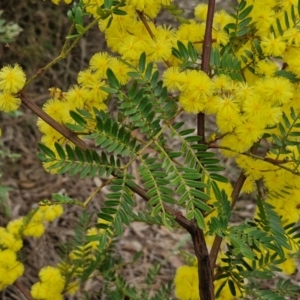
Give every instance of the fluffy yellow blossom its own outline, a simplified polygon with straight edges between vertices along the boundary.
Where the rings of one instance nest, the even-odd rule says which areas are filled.
[[[300,209],[298,209],[299,202],[298,204],[297,201],[293,201],[285,199],[284,203],[281,208],[277,211],[278,213],[278,214],[282,216],[282,223],[285,224],[289,224],[293,222],[297,223],[299,221],[300,215]]]
[[[49,221],[50,222],[57,218],[57,217],[61,216],[63,212],[63,208],[62,205],[50,205],[48,206],[40,206],[38,210],[42,215],[43,220]]]
[[[226,114],[230,114],[233,112],[239,112],[240,110],[239,104],[236,98],[232,96],[228,96],[230,97],[225,97],[221,98],[220,96],[218,106],[218,111],[223,113]]]
[[[234,23],[235,21],[225,10],[221,10],[215,13],[213,23],[214,21],[214,28],[223,29],[226,25],[230,23]]]
[[[31,295],[34,299],[57,300],[63,300],[63,295],[61,295],[61,291],[57,292],[55,286],[52,286],[48,283],[40,282],[36,282],[31,288]]]
[[[130,70],[130,68],[125,64],[118,59],[113,57],[109,64],[110,69],[111,68],[119,82],[122,85],[126,84],[130,79],[130,78],[127,74]]]
[[[108,47],[110,47],[112,51],[117,52],[119,51],[120,44],[128,37],[128,32],[125,30],[120,30],[114,26],[112,24],[107,30],[106,28],[105,34],[107,42]],[[130,22],[133,22],[131,19]]]
[[[16,252],[9,249],[4,249],[6,250],[0,250],[0,266],[8,268],[16,264],[17,258]]]
[[[92,81],[98,81],[96,80],[104,78],[98,75],[98,77],[95,73],[94,75],[94,71],[89,68],[79,72],[77,77],[77,81],[79,85],[80,84],[84,85],[90,83]]]
[[[203,111],[205,106],[205,101],[202,100],[204,99],[199,99],[199,96],[195,93],[191,94],[187,93],[182,93],[179,97],[179,102],[184,110],[189,113],[195,114]]]
[[[297,0],[282,0],[277,2],[279,2],[279,4],[283,10],[291,11],[290,10],[292,5],[297,6],[297,2],[298,4]]]
[[[17,64],[13,65],[15,66],[10,66],[10,65],[3,67],[0,71],[0,90],[2,90],[7,93],[16,93],[20,91],[23,87],[25,83],[26,79],[25,73],[23,71],[21,67]]]
[[[234,84],[230,77],[223,74],[220,75],[215,77],[214,76],[213,80],[216,91],[221,92],[227,91],[231,91],[234,87]]]
[[[165,39],[174,43],[176,43],[176,30],[170,26],[169,26],[162,24],[164,25],[158,26],[155,30],[155,38],[160,39]]]
[[[235,133],[238,137],[239,138],[243,140],[247,145],[250,145],[257,141],[258,141],[258,139],[262,137],[263,133],[264,133],[265,123],[263,120],[259,123],[257,119],[254,123],[250,118],[250,120],[247,118],[243,118],[241,119],[242,123],[236,128]]]
[[[76,108],[82,109],[84,105],[85,101],[91,97],[88,91],[77,85],[72,85],[66,93],[65,95],[66,101],[70,108],[70,110],[76,110]]]
[[[91,59],[89,65],[90,63],[90,69],[96,73],[97,74],[99,78],[105,78],[107,77],[106,74],[107,69],[109,66],[110,61],[112,58],[108,53],[104,52],[99,52],[95,54],[94,54]],[[84,82],[87,83],[89,82]]]
[[[43,224],[39,221],[38,222],[32,221],[30,221],[26,226],[24,230],[23,231],[23,235],[26,236],[40,237],[44,234],[45,230],[45,228]]]
[[[64,102],[58,99],[49,99],[43,106],[43,110],[54,119],[59,123],[69,123],[73,120],[72,119],[69,114],[69,108],[66,102]]]
[[[142,0],[146,3],[144,11],[145,11],[147,15],[151,18],[153,18],[157,17],[158,13],[159,13],[161,8],[161,4],[160,1],[154,0],[150,1],[146,0]],[[142,2],[139,0],[133,0],[135,1]]]
[[[1,227],[0,228],[0,245],[1,245],[5,248],[11,249],[11,250],[16,252],[20,250],[21,249],[23,245],[23,241],[18,236],[11,233],[6,230],[5,228]]]
[[[162,77],[163,79],[164,85],[171,91],[176,91],[181,89],[183,82],[184,78],[184,74],[179,71],[181,70],[177,67],[170,67],[164,72]]]
[[[0,110],[6,112],[10,112],[14,111],[18,109],[21,103],[21,100],[16,96],[8,92],[1,92],[0,90]]]
[[[248,101],[244,101],[242,108],[243,114],[246,117],[254,121],[259,121],[259,122],[263,120],[266,121],[266,115],[271,107],[270,103],[269,103],[265,101],[258,95],[254,94]]]
[[[62,144],[65,143],[66,139],[65,137],[64,137],[55,130],[50,126],[49,127],[43,126],[41,132],[45,134],[41,137],[41,142],[51,149],[52,151],[56,151],[55,146],[55,142]],[[51,164],[52,165],[51,161],[48,165],[48,162],[47,164],[49,168]],[[44,131],[46,127],[50,131]]]
[[[215,114],[217,113],[219,109],[220,97],[216,95],[214,95],[210,97],[207,97],[207,100],[204,107],[204,112],[209,115],[211,114]]]
[[[277,266],[282,269],[282,270],[285,274],[290,275],[294,273],[295,273],[296,269],[297,269],[297,265],[294,258],[289,256],[288,253],[286,253],[287,259],[282,263]]]
[[[255,181],[252,178],[248,177],[247,177],[245,181],[241,191],[244,193],[250,194],[251,193],[255,191],[256,187]]]
[[[227,33],[223,30],[214,30],[213,28],[212,34],[212,38],[217,41],[213,43],[213,46],[216,47],[222,44],[223,46],[227,45],[229,41],[229,37]]]
[[[156,40],[155,41],[151,40],[147,48],[147,52],[149,53],[149,61],[157,62],[161,62],[167,60],[170,55],[171,55],[172,51],[172,43],[170,40],[162,38],[156,38]]]
[[[269,192],[280,192],[285,189],[286,185],[286,183],[283,179],[281,175],[280,171],[275,171],[270,169],[270,166],[268,172],[264,172],[263,176],[263,180],[265,185]]]
[[[145,7],[147,4],[148,2],[151,6],[151,4],[154,4],[154,0],[128,0],[127,3],[134,7],[136,9],[142,11],[146,8]]]
[[[241,82],[236,85],[235,86],[235,98],[236,98],[242,107],[244,103],[246,105],[247,103],[252,101],[254,97],[254,88],[246,83],[247,82]]]
[[[89,92],[90,96],[89,98],[85,100],[84,107],[89,106],[87,107],[91,107],[90,103],[96,102],[96,103],[100,104],[107,98],[108,94],[108,93],[102,90],[101,91],[101,87],[106,86],[106,82],[104,81],[99,81],[101,82],[90,83],[90,84],[85,86],[85,89]],[[97,105],[94,106],[97,107]]]
[[[193,94],[195,93],[194,97],[198,97],[200,101],[206,101],[208,97],[212,96],[214,89],[214,85],[212,81],[208,76],[207,74],[202,71],[198,71],[194,70],[190,71],[189,70],[184,73],[182,91],[187,92],[185,93]]]
[[[286,63],[288,64],[287,71],[291,71],[291,72],[295,73],[298,78],[300,77],[300,56],[295,56],[293,59],[289,60],[287,58]],[[300,51],[299,52],[300,54]]]
[[[253,19],[253,23],[254,23],[258,31],[257,34],[261,35],[262,36],[268,34],[270,30],[270,27],[273,23],[275,19],[275,13],[269,6],[265,5],[261,2],[260,3],[256,3],[256,4],[250,15]]]
[[[237,127],[241,124],[241,116],[238,111],[237,111],[233,109],[231,110],[220,110],[217,114],[217,124],[221,132],[222,133],[226,133],[231,132]]]
[[[65,280],[60,271],[58,268],[55,268],[50,266],[46,266],[41,269],[39,273],[39,277],[42,282],[47,282],[52,283],[56,285],[61,285],[59,286],[63,287]]]
[[[145,49],[145,45],[143,41],[142,41],[138,38],[134,36],[128,36],[127,38],[122,41],[118,50],[121,55],[122,55],[123,59],[133,60],[138,60],[141,54],[144,50]]]
[[[265,117],[265,121],[266,125],[271,126],[273,126],[279,123],[281,119],[282,115],[282,109],[279,107],[275,107],[273,106],[266,112]]]
[[[197,19],[201,21],[206,21],[207,17],[208,5],[206,4],[199,4],[195,7],[194,12],[194,14]]]
[[[268,60],[261,60],[256,64],[255,69],[255,70],[258,75],[269,76],[273,76],[276,71],[278,70],[278,67],[275,62]]]
[[[63,299],[63,296],[60,294],[63,292],[65,285],[65,279],[62,275],[59,269],[49,266],[42,268],[39,273],[39,277],[41,281],[34,284],[31,289],[31,294],[33,298],[38,299],[44,299],[48,300],[53,299]]]
[[[0,266],[0,274],[1,272],[0,279],[0,290],[1,290],[9,285],[13,284],[17,279],[23,275],[24,271],[24,265],[21,263],[17,261],[16,261],[10,265],[6,267]]]
[[[286,103],[292,99],[293,97],[294,88],[290,81],[287,79],[283,77],[277,77],[273,78],[268,78],[262,81],[258,82],[257,86],[256,84],[257,89],[262,91],[263,93],[263,97],[267,100],[271,101],[271,103],[276,104],[282,104]]]
[[[286,43],[283,40],[281,36],[277,37],[276,37],[272,34],[271,33],[269,37],[264,37],[263,35],[261,45],[263,51],[266,56],[273,56],[277,57],[278,56],[282,56],[284,52],[286,47]]]
[[[203,41],[205,32],[205,24],[198,24],[194,21],[192,20],[191,19],[190,24],[182,24],[178,29],[176,36],[176,38],[185,44],[189,41],[193,42],[197,42],[199,43],[195,44],[196,49],[200,51],[202,49],[202,45],[199,42]]]
[[[221,149],[222,154],[227,157],[233,157],[237,155],[238,153],[242,153],[246,151],[251,147],[253,143],[247,141],[247,143],[241,138],[235,134],[228,134],[224,137],[223,137],[220,143]]]
[[[298,28],[290,28],[286,30],[283,35],[283,39],[287,42],[285,43],[290,46],[290,45],[294,44],[295,46],[299,46],[300,44],[300,32]]]
[[[191,266],[183,265],[176,270],[176,274],[174,279],[175,289],[175,295],[178,299],[183,300],[199,300],[198,279],[198,272],[197,267],[193,266]]]
[[[14,235],[16,236],[20,235],[20,230],[22,227],[24,223],[24,219],[23,217],[15,220],[10,221],[7,225],[6,228],[9,233]]]

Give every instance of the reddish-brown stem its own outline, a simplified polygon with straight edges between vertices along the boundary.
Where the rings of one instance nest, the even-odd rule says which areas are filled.
[[[42,119],[48,124],[62,135],[67,139],[77,146],[82,150],[84,150],[88,148],[86,144],[74,133],[68,129],[64,126],[60,124],[47,114],[37,105],[25,96],[25,95],[21,90],[20,95],[20,97],[23,104],[36,114],[36,115]]]
[[[27,300],[33,300],[33,299],[29,291],[25,288],[24,287],[19,281],[17,281],[14,283],[14,287],[15,285],[18,289]]]
[[[204,39],[202,50],[202,63],[201,67],[202,71],[209,75],[210,73],[209,65],[211,49],[212,45],[212,29],[213,19],[215,7],[215,0],[209,0],[207,17],[205,34]],[[205,143],[205,116],[202,112],[197,114],[197,134],[202,137],[202,143]]]
[[[194,247],[194,251],[198,261],[199,292],[200,300],[214,300],[213,272],[211,265],[203,230],[198,227],[196,222],[193,222],[192,225],[188,231],[189,231],[192,237]],[[208,6],[208,10],[205,35],[204,38],[202,56],[202,63],[201,67],[202,71],[209,75],[210,74],[209,65],[210,55],[212,44],[212,30],[213,18],[215,6],[215,0],[209,0]],[[205,117],[204,113],[198,113],[197,118],[197,135],[202,137],[201,143],[205,143]]]
[[[202,52],[202,63],[201,70],[208,74],[210,73],[209,66],[210,56],[212,44],[212,29],[213,21],[215,6],[215,0],[209,0],[207,17],[205,34]]]
[[[192,222],[190,227],[189,227],[188,231],[191,235],[194,247],[195,254],[197,258],[198,263],[199,289],[200,300],[213,300],[214,298],[213,274],[210,263],[210,260],[206,244],[204,235],[203,230],[199,228],[196,222]]]

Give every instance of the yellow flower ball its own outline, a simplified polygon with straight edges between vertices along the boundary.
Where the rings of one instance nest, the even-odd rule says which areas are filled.
[[[44,234],[45,230],[45,229],[44,225],[41,222],[31,221],[27,225],[23,232],[24,237],[25,236],[40,237]]]
[[[0,90],[3,90],[4,92],[11,93],[16,93],[20,91],[23,87],[26,81],[26,77],[24,72],[21,67],[17,64],[13,65],[15,66],[10,66],[10,65],[3,67],[0,71]]]
[[[10,112],[14,111],[18,109],[21,103],[21,100],[17,97],[9,92],[1,92],[0,90],[0,110],[6,112]]]
[[[23,275],[24,271],[24,266],[22,263],[18,262],[13,267],[9,268],[7,268],[5,273],[6,275],[3,281],[6,285],[10,285],[14,283],[17,279]]]
[[[193,266],[191,266],[183,265],[177,269],[176,274],[174,279],[175,289],[175,295],[178,299],[183,300],[199,300],[198,279],[198,271],[197,267]]]
[[[9,222],[7,226],[7,231],[12,234],[15,235],[20,235],[20,229],[22,228],[24,220],[23,218],[20,218]]]
[[[0,266],[7,267],[11,267],[11,266],[16,264],[16,261],[17,257],[15,252],[9,249],[5,249],[7,250],[0,251]]]
[[[19,238],[10,233],[4,228],[0,228],[0,245],[4,246],[4,247],[12,250],[16,252],[20,250],[22,248],[23,244],[23,243],[22,239]]]
[[[42,282],[47,282],[52,284],[56,286],[57,290],[63,289],[65,282],[65,280],[60,271],[59,268],[55,268],[50,266],[45,266],[47,267],[42,268],[39,273],[39,277]]]

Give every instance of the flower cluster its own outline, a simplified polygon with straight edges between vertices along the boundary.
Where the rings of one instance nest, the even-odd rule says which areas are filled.
[[[198,274],[198,267],[194,266],[183,265],[176,270],[176,274],[174,279],[175,289],[175,294],[178,299],[183,300],[198,300],[199,298],[198,281],[199,283]]]
[[[39,273],[39,275],[40,281],[34,284],[31,289],[31,294],[34,299],[41,299],[46,300],[51,299],[62,300],[63,298],[62,292],[63,292],[65,285],[65,279],[58,268],[50,267],[52,266],[49,266],[42,268]]]
[[[213,75],[211,79],[201,71],[191,70],[185,70],[180,66],[168,68],[163,75],[164,84],[171,93],[179,93],[179,101],[185,111],[192,113],[202,113],[215,115],[218,132],[211,141],[217,143],[225,157],[233,157],[238,165],[244,172],[247,178],[242,191],[250,193],[256,189],[255,181],[262,180],[267,190],[267,201],[271,203],[282,218],[283,224],[290,222],[298,222],[300,214],[299,207],[300,203],[298,195],[300,179],[296,173],[300,171],[299,166],[295,160],[299,155],[297,146],[291,145],[285,149],[287,154],[276,154],[267,150],[264,158],[260,157],[250,157],[247,153],[255,143],[268,134],[284,138],[283,131],[288,132],[293,121],[290,116],[291,109],[297,117],[300,111],[299,93],[300,63],[300,51],[299,42],[300,32],[295,23],[288,28],[286,17],[299,19],[296,8],[292,9],[292,5],[297,5],[292,1],[268,1],[267,3],[259,1],[247,1],[247,5],[253,5],[253,9],[248,16],[252,18],[249,27],[255,28],[255,38],[262,52],[260,56],[254,49],[254,38],[250,35],[245,38],[245,42],[237,48],[235,54],[242,68],[241,73],[245,81],[236,81],[225,75]],[[206,20],[207,5],[201,4],[195,8],[195,16],[200,23]],[[231,22],[229,17],[220,12],[215,15],[213,28],[218,28],[216,22],[220,22],[219,28]],[[278,76],[283,65],[285,73],[291,72],[298,78],[292,82],[288,77]],[[247,53],[252,55],[251,73],[247,67],[245,60]],[[292,142],[298,142],[298,129],[294,127]],[[274,143],[273,138],[267,138],[266,142]],[[189,25],[195,28],[198,23],[193,23]],[[284,122],[283,112],[288,121]],[[293,10],[294,17],[290,16]],[[284,169],[280,164],[284,163]],[[280,21],[281,27],[277,26]],[[193,37],[190,41],[194,42]]]
[[[23,275],[24,271],[24,265],[17,259],[17,255],[15,251],[11,249],[6,249],[4,250],[0,250],[0,290],[2,290],[8,286],[14,283],[17,279],[18,278]]]
[[[17,95],[18,92],[22,89],[24,85],[26,80],[26,76],[21,67],[17,63],[13,66],[7,66],[3,67],[0,71],[0,110],[6,112],[10,112],[18,109],[21,103],[21,101]]]
[[[51,222],[62,214],[63,210],[61,205],[56,205],[54,206],[48,206],[40,207],[32,211],[26,216],[9,222],[5,228],[0,226],[0,291],[12,284],[24,273],[24,265],[17,259],[17,253],[23,246],[23,238],[27,236],[40,237],[44,232],[45,228],[43,222],[47,221]]]

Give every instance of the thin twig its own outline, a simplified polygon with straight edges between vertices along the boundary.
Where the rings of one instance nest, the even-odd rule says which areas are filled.
[[[82,206],[86,208],[94,197],[106,186],[112,182],[116,177],[114,177],[107,179],[103,179],[103,183],[93,191],[90,195],[85,201]]]
[[[202,50],[202,62],[201,67],[202,71],[209,75],[210,73],[209,65],[211,49],[212,45],[212,29],[213,19],[215,7],[215,0],[209,0],[207,17],[205,34],[204,39]],[[205,143],[205,114],[201,112],[197,114],[197,135],[202,137],[201,143]]]
[[[44,67],[39,69],[31,78],[29,78],[25,84],[24,88],[35,79],[49,69],[54,65],[60,61],[66,58],[71,51],[76,45],[82,36],[92,27],[96,24],[97,24],[100,19],[100,17],[98,17],[85,27],[82,31],[74,40],[70,46],[68,48],[69,42],[71,40],[66,39],[61,52],[59,56],[58,56]],[[74,27],[74,23],[69,31],[69,35],[71,33]]]

